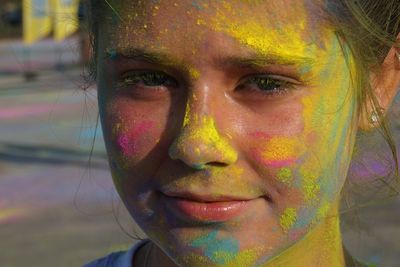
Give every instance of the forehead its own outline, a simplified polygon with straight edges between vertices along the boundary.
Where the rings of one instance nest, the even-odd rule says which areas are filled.
[[[115,0],[104,8],[108,9],[106,19],[100,22],[107,35],[106,39],[110,46],[122,49],[134,45],[148,49],[167,50],[171,48],[178,49],[182,52],[190,49],[194,51],[216,43],[228,45],[229,42],[256,50],[265,54],[283,54],[303,56],[312,52],[312,45],[324,46],[323,41],[328,29],[321,18],[320,4],[311,0],[293,0],[271,1],[258,0],[214,1],[191,0],[171,1],[167,0],[143,1],[129,1]],[[203,43],[208,39],[208,44]],[[224,49],[223,45],[219,49]]]

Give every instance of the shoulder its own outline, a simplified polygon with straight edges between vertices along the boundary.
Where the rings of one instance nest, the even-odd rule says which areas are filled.
[[[144,240],[142,241],[137,243],[131,247],[128,251],[124,251],[114,252],[106,256],[93,261],[82,266],[85,267],[131,267],[133,258],[138,249],[148,242],[148,240]]]

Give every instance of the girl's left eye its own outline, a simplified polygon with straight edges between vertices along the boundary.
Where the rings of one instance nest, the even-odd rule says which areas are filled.
[[[238,86],[237,90],[242,91],[249,91],[253,93],[257,93],[268,96],[281,95],[286,93],[290,90],[295,88],[296,82],[293,80],[288,78],[284,78],[276,75],[255,75],[257,76],[252,76],[246,80]]]

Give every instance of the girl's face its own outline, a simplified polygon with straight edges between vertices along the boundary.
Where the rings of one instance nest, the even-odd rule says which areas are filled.
[[[178,263],[187,266],[205,266],[237,264],[244,266],[265,262],[298,241],[315,226],[337,209],[339,193],[345,180],[353,145],[357,120],[355,97],[350,80],[351,58],[345,56],[342,49],[346,50],[331,28],[319,19],[320,11],[313,1],[164,1],[114,1],[108,17],[100,22],[98,69],[99,99],[102,123],[114,181],[122,199],[135,220],[153,241]]]

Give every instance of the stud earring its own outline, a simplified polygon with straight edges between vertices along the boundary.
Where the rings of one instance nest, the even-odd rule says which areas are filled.
[[[379,117],[376,111],[373,111],[370,116],[370,120],[369,118],[371,124],[375,124],[378,123],[379,119]]]
[[[370,115],[369,120],[370,123],[373,124],[377,124],[380,120],[380,115],[381,117],[382,113],[383,115],[385,110],[382,108],[378,108],[374,110],[373,110]]]

